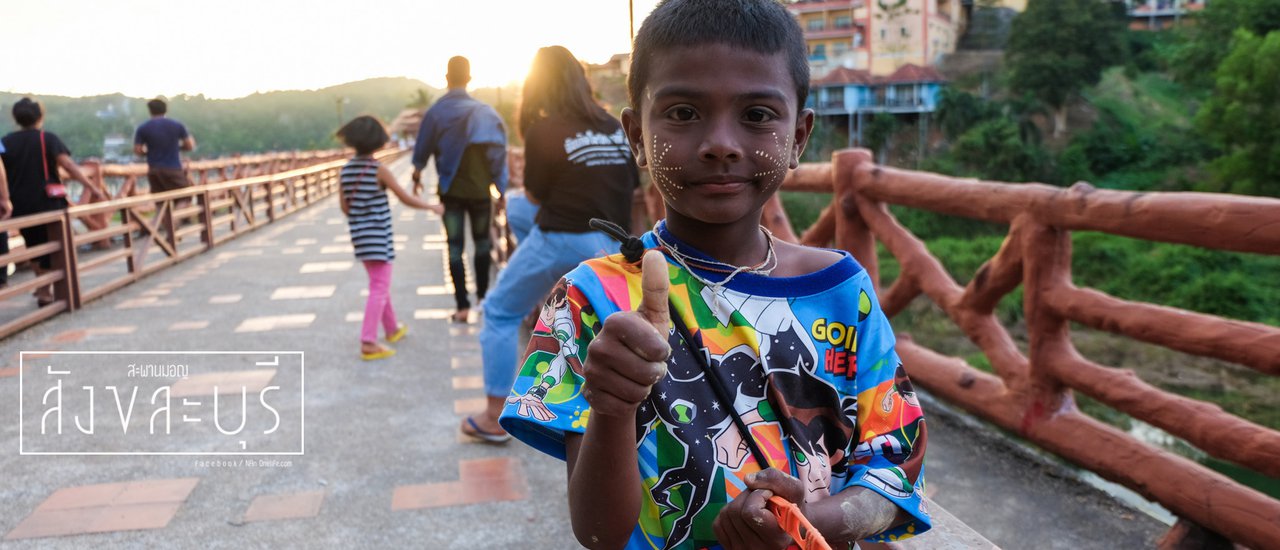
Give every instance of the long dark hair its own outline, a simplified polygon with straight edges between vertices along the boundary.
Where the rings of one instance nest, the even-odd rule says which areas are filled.
[[[581,63],[563,46],[551,46],[540,48],[535,57],[529,74],[524,83],[518,122],[522,138],[534,123],[544,118],[555,117],[568,118],[591,124],[604,124],[612,118],[595,100]]]

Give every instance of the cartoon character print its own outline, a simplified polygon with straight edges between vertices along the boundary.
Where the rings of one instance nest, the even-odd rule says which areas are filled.
[[[716,487],[716,468],[740,472],[751,454],[747,442],[709,386],[711,382],[690,353],[702,353],[708,364],[716,370],[747,429],[779,419],[767,397],[779,394],[767,384],[824,386],[827,407],[836,402],[835,389],[814,377],[816,352],[803,327],[785,300],[761,300],[734,293],[717,297],[731,308],[711,312],[724,327],[742,328],[744,320],[754,334],[757,345],[740,344],[719,355],[709,353],[701,331],[694,334],[695,342],[681,343],[678,333],[672,332],[674,354],[668,362],[668,376],[656,386],[648,402],[642,405],[638,419],[638,441],[642,441],[655,426],[660,426],[684,446],[681,463],[661,471],[649,494],[665,516],[677,514],[664,547],[674,548],[687,540],[694,518],[704,509]],[[831,455],[806,443],[805,476],[814,480],[812,485],[824,488],[831,486]],[[687,484],[690,492],[682,508],[672,503],[674,489]],[[831,440],[847,441],[853,429],[849,425],[844,431],[832,430]],[[714,447],[714,456],[701,447],[709,440]],[[835,455],[841,459],[847,451],[846,443]],[[702,401],[700,410],[691,404]]]
[[[703,353],[709,364],[730,385],[729,392],[739,402],[758,403],[764,399],[764,379],[750,375],[759,359],[749,346],[738,346],[719,356],[706,355],[706,348],[680,344],[680,335],[673,334],[673,349],[677,350],[668,361],[668,376],[653,387],[650,397],[637,411],[638,443],[658,425],[683,446],[683,452],[675,453],[684,458],[679,465],[662,471],[649,493],[664,517],[678,513],[667,538],[666,548],[675,548],[687,538],[694,518],[707,504],[713,491],[717,464],[736,461],[734,468],[740,467],[746,454],[745,443],[739,454],[720,441],[725,433],[737,431],[723,405],[716,401],[707,384],[712,383],[698,365],[691,353]],[[690,492],[683,508],[674,504],[672,498],[675,489],[686,484]],[[718,450],[713,460],[706,456],[707,451],[691,447],[715,444]],[[742,419],[752,423],[761,421],[754,407]]]
[[[848,461],[854,436],[857,405],[856,398],[849,396],[841,398],[833,387],[810,371],[801,371],[796,373],[775,374],[771,380],[778,388],[779,393],[789,397],[780,406],[783,410],[782,419],[796,476],[806,486],[805,502],[814,502],[830,495],[832,486],[844,487],[848,476]],[[831,409],[831,403],[840,403],[840,410]]]
[[[578,353],[577,331],[567,289],[573,282],[562,278],[549,294],[539,316],[539,323],[531,338],[531,352],[541,351],[555,354],[549,364],[547,370],[525,394],[508,398],[508,403],[518,404],[517,414],[524,417],[531,417],[543,423],[558,418],[546,405],[545,401],[550,390],[562,382],[567,370],[571,369],[575,372],[581,372],[581,364]]]
[[[869,464],[875,455],[881,456],[893,466],[885,468],[870,468],[863,473],[863,481],[880,489],[887,494],[900,498],[910,497],[915,491],[910,479],[918,479],[922,464],[917,454],[912,451],[925,436],[924,416],[918,416],[909,422],[900,422],[901,428],[893,432],[879,434],[859,444],[854,450],[854,458],[858,463]],[[897,364],[892,385],[876,405],[881,415],[902,414],[919,409],[919,400],[902,365]]]

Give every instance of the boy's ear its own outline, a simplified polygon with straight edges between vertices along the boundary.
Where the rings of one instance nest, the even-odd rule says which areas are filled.
[[[812,133],[815,120],[815,114],[813,109],[802,109],[797,118],[796,125],[794,132],[794,146],[793,154],[790,160],[790,168],[794,169],[798,167],[800,159],[810,137]]]
[[[621,121],[633,154],[636,160],[637,166],[643,168],[647,167],[647,159],[645,153],[642,126],[639,114],[634,110],[630,108],[625,108],[621,114]]]

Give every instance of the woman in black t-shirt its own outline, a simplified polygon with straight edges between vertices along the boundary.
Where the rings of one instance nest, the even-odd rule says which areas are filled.
[[[639,183],[638,171],[620,123],[596,103],[581,64],[566,48],[555,46],[539,49],[523,88],[518,123],[525,145],[524,187],[531,202],[540,204],[535,225],[518,247],[483,303],[484,325],[480,335],[487,402],[485,413],[467,418],[460,427],[465,434],[496,444],[510,439],[498,424],[498,418],[510,393],[517,369],[517,346],[520,321],[543,301],[558,279],[585,259],[618,252],[617,242],[588,226],[592,217],[608,220],[626,228],[629,224],[632,195]]]
[[[24,97],[13,105],[12,115],[21,129],[3,137],[4,153],[0,153],[8,179],[8,189],[14,217],[62,209],[68,206],[66,194],[58,171],[59,167],[67,171],[71,178],[84,184],[86,191],[106,198],[108,194],[90,182],[71,159],[69,150],[55,134],[42,130],[43,110],[40,102]],[[45,224],[20,229],[26,247],[30,248],[49,242],[48,232]],[[54,301],[51,284],[37,288],[34,294],[40,307]],[[52,255],[44,255],[34,260],[34,272],[39,276],[52,269]],[[0,235],[0,253],[8,252],[8,234]]]

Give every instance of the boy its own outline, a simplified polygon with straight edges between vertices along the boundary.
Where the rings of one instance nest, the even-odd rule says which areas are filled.
[[[798,25],[775,0],[665,0],[650,15],[637,34],[628,84],[631,102],[622,119],[639,165],[648,169],[667,206],[667,218],[642,238],[647,252],[641,270],[618,255],[586,262],[564,277],[536,330],[502,419],[503,428],[524,442],[567,461],[570,515],[577,540],[589,548],[784,548],[791,542],[764,503],[774,494],[794,503],[836,549],[862,539],[893,540],[929,529],[921,495],[925,430],[922,414],[893,348],[894,336],[876,302],[869,277],[847,253],[778,242],[759,225],[763,206],[798,160],[813,126],[813,112],[804,108],[809,80],[805,45]]]

